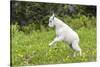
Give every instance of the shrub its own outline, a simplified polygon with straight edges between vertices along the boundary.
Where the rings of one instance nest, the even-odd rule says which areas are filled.
[[[72,28],[77,29],[82,28],[80,27],[85,27],[89,28],[96,27],[96,18],[94,16],[90,17],[83,15],[77,15],[79,16],[74,17],[76,16],[72,17],[68,17],[70,16],[64,18],[65,23],[72,27]]]

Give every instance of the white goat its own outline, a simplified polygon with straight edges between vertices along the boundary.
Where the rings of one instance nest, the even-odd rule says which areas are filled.
[[[78,34],[74,31],[66,24],[62,21],[54,16],[54,13],[49,19],[49,25],[48,23],[49,27],[55,27],[56,32],[56,36],[55,39],[48,45],[50,46],[54,44],[56,44],[56,42],[62,41],[63,39],[63,41],[68,43],[71,48],[80,53],[80,57],[81,55],[81,48],[79,46],[79,38]]]

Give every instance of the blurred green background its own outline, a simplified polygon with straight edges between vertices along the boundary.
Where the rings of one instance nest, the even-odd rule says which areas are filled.
[[[30,30],[33,30],[37,31],[35,30],[44,31],[48,31],[48,23],[49,17],[53,14],[51,13],[55,13],[56,17],[57,17],[73,28],[76,29],[78,29],[82,27],[86,27],[88,28],[95,27],[96,25],[96,6],[86,5],[81,5],[67,4],[51,3],[45,3],[33,2],[17,1],[11,1],[11,25],[13,25],[18,24],[19,26],[19,30],[23,31],[28,33],[32,31]]]

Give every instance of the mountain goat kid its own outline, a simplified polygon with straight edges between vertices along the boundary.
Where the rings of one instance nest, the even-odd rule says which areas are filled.
[[[55,27],[56,35],[56,36],[52,42],[48,44],[50,45],[49,46],[56,44],[58,42],[63,40],[63,41],[68,43],[71,48],[78,52],[79,52],[79,53],[81,57],[81,48],[79,46],[79,37],[77,33],[69,27],[69,26],[59,19],[55,17],[54,13],[49,19],[49,23],[48,26],[51,27]],[[75,54],[74,53],[74,55],[75,55]]]

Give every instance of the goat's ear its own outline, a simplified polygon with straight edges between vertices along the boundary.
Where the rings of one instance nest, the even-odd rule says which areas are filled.
[[[55,16],[54,12],[52,16],[53,16],[53,20]]]
[[[54,17],[53,15],[53,19],[54,21]]]
[[[52,16],[54,17],[55,15],[53,12]]]

